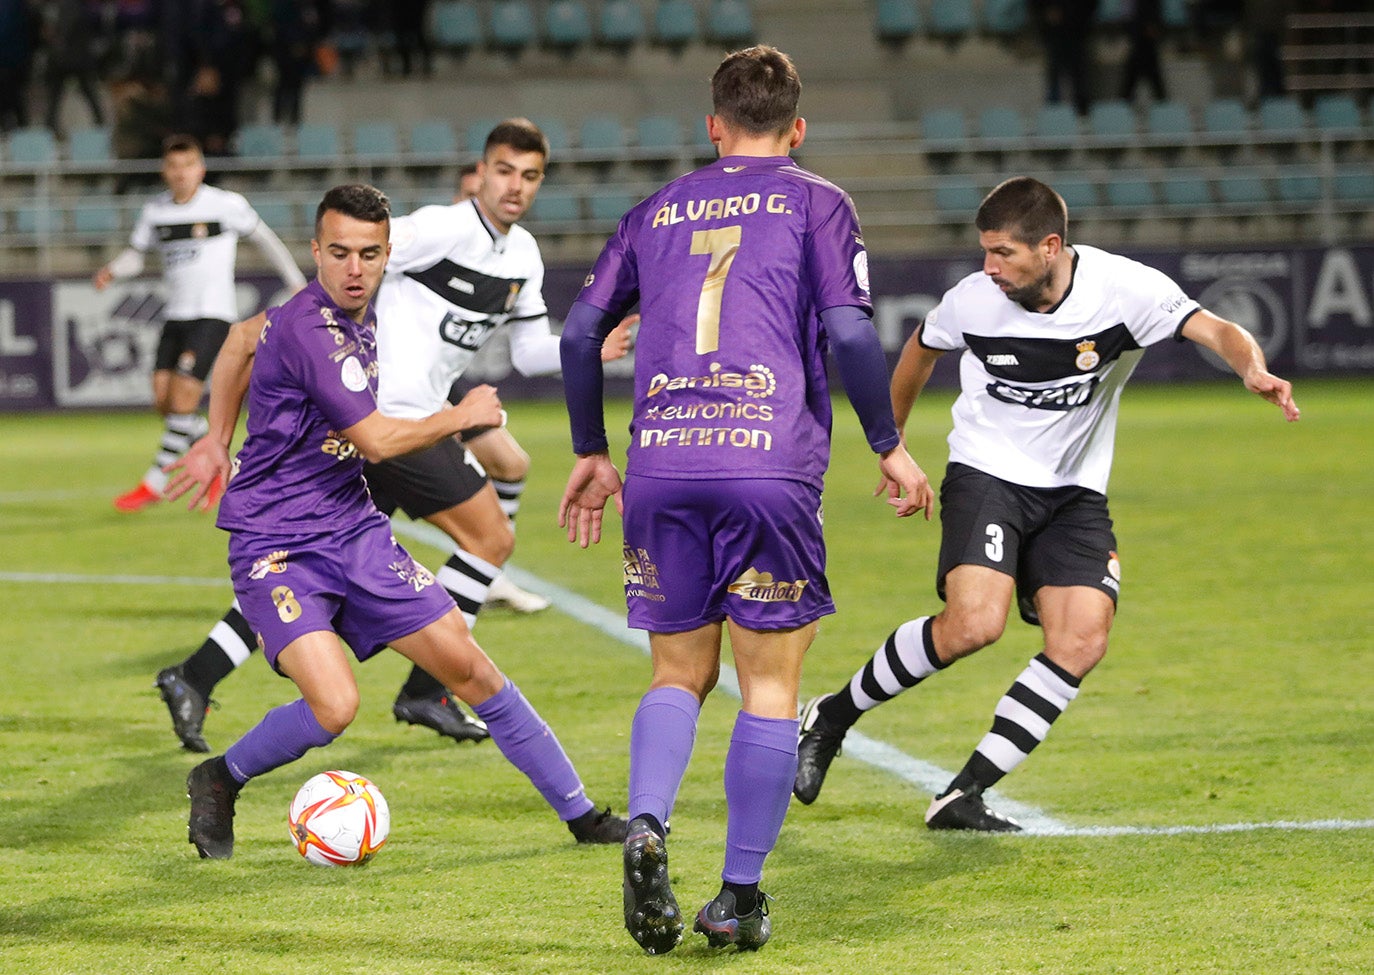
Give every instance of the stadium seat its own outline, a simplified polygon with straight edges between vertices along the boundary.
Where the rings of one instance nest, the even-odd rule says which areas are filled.
[[[285,135],[281,127],[271,124],[247,124],[240,127],[236,136],[237,156],[244,159],[279,160],[285,153]]]
[[[1367,204],[1374,203],[1374,171],[1366,166],[1347,167],[1337,171],[1333,181],[1333,195],[1338,201]]]
[[[68,151],[71,162],[75,164],[99,166],[109,164],[112,159],[110,136],[110,129],[103,127],[91,127],[72,131],[68,141]]]
[[[482,46],[484,39],[476,4],[470,0],[443,0],[435,6],[431,23],[432,38],[436,47],[460,58]]]
[[[1320,200],[1323,194],[1321,177],[1316,172],[1296,170],[1290,170],[1282,173],[1275,178],[1276,196],[1279,202],[1303,206],[1309,205]]]
[[[432,119],[415,122],[411,127],[409,138],[409,148],[413,154],[452,157],[457,154],[457,144],[452,127],[447,121],[440,119]]]
[[[1129,21],[1133,0],[1099,0],[1096,17],[1096,24],[1101,27],[1118,28],[1123,26]]]
[[[35,127],[15,129],[9,136],[8,153],[9,162],[16,165],[39,166],[51,165],[57,161],[58,152],[56,142],[51,131],[45,128]]]
[[[624,53],[645,39],[647,31],[643,10],[637,0],[603,0],[598,15],[597,44]]]
[[[399,155],[399,136],[395,124],[389,121],[365,121],[356,124],[353,134],[353,152],[360,159],[366,161],[391,160]]]
[[[541,41],[544,47],[568,56],[592,41],[592,22],[590,12],[584,0],[550,0],[544,11],[544,20]]]
[[[1205,177],[1196,171],[1172,170],[1161,179],[1160,186],[1162,202],[1169,207],[1192,210],[1210,207],[1213,201]]]
[[[1138,210],[1154,206],[1157,202],[1154,188],[1149,180],[1138,176],[1122,176],[1109,178],[1105,183],[1104,192],[1107,204],[1114,208],[1125,210]]]
[[[751,9],[747,0],[710,0],[710,6],[707,13],[705,34],[708,40],[723,47],[734,48],[751,42],[755,36],[755,32]]]
[[[491,50],[514,58],[534,43],[536,33],[535,18],[532,6],[527,0],[493,0],[490,10],[490,28],[487,44]]]
[[[43,204],[23,204],[16,208],[14,229],[17,234],[36,236],[61,233],[64,229],[63,212],[49,205]]]
[[[1105,100],[1093,103],[1089,110],[1088,121],[1088,131],[1090,135],[1105,140],[1120,141],[1133,139],[1137,133],[1137,125],[1135,111],[1131,104],[1123,100]]]
[[[563,187],[550,187],[542,190],[536,198],[531,214],[532,219],[542,222],[571,223],[582,220],[580,194],[574,189]]]
[[[656,115],[643,117],[636,123],[636,143],[639,149],[645,151],[660,151],[666,154],[674,154],[682,147],[683,137],[681,124],[677,118],[670,116]]]
[[[1049,183],[1064,200],[1072,220],[1075,211],[1090,210],[1100,206],[1097,185],[1088,178],[1069,176],[1051,179]]]
[[[943,215],[960,217],[967,221],[971,218],[981,203],[984,195],[971,179],[964,177],[944,177],[936,183],[933,194],[935,209]]]
[[[1214,180],[1214,184],[1217,198],[1221,204],[1238,207],[1253,207],[1269,202],[1270,198],[1265,179],[1261,173],[1252,169],[1228,169]]]
[[[921,12],[915,0],[877,0],[875,27],[875,35],[882,44],[898,49],[922,30]]]
[[[1306,115],[1301,105],[1295,97],[1265,98],[1260,104],[1257,115],[1259,132],[1265,135],[1289,138],[1299,138],[1307,133],[1308,127]]]
[[[980,138],[987,140],[1021,140],[1026,134],[1026,123],[1018,109],[1008,106],[992,106],[983,110],[978,117],[977,134]]]
[[[932,0],[930,7],[929,33],[934,37],[951,43],[959,42],[972,33],[976,27],[973,5],[965,0]]]
[[[1193,0],[1163,0],[1161,7],[1162,20],[1166,29],[1175,30],[1181,30],[1190,27],[1190,4]]]
[[[474,159],[480,158],[484,151],[487,137],[493,129],[502,119],[496,118],[483,118],[469,123],[464,132],[464,146],[467,153]]]
[[[921,118],[921,126],[922,138],[928,143],[962,143],[968,136],[967,122],[962,110],[955,108],[937,108],[926,111]]]
[[[1013,39],[1020,36],[1026,30],[1029,18],[1027,0],[983,0],[982,9],[982,28],[986,33],[1000,38]]]
[[[1224,98],[1211,101],[1203,108],[1203,131],[1208,135],[1228,137],[1242,136],[1249,130],[1249,118],[1244,106],[1238,99]]]
[[[1152,104],[1147,112],[1145,130],[1152,137],[1183,140],[1190,138],[1194,132],[1194,125],[1190,108],[1187,104],[1177,101],[1165,101]]]
[[[595,115],[585,118],[579,130],[578,145],[583,150],[607,153],[621,151],[625,146],[624,128],[619,118],[606,115]]]
[[[340,134],[337,126],[329,123],[306,123],[299,126],[297,133],[297,157],[304,160],[334,163],[340,155]]]
[[[610,190],[597,190],[589,193],[587,199],[589,214],[592,220],[602,223],[616,223],[636,202],[634,196],[628,192],[612,189]]]
[[[1326,133],[1357,132],[1363,127],[1359,107],[1354,98],[1347,94],[1325,94],[1317,97],[1313,107],[1313,120],[1319,130]]]
[[[664,47],[676,52],[697,41],[700,37],[696,10],[690,0],[658,0],[654,15],[654,24],[652,40],[655,45]]]
[[[120,204],[116,199],[101,197],[90,197],[79,200],[72,208],[72,228],[75,233],[103,238],[120,231]]]
[[[1037,138],[1062,142],[1067,149],[1079,136],[1079,121],[1072,105],[1061,103],[1045,103],[1038,111],[1031,125],[1031,135]]]
[[[260,195],[253,200],[253,206],[263,223],[280,235],[291,232],[297,224],[296,215],[296,207],[286,199]],[[313,209],[310,219],[313,223]]]
[[[543,133],[547,140],[552,154],[557,154],[571,148],[571,141],[566,125],[561,119],[546,117],[536,117],[531,119]]]

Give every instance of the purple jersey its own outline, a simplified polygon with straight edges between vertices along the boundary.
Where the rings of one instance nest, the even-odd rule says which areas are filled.
[[[825,309],[848,305],[870,310],[866,255],[853,203],[840,188],[796,166],[789,158],[731,156],[675,180],[627,213],[588,277],[579,299],[618,316],[640,300],[640,341],[636,348],[635,399],[627,472],[658,477],[795,479],[820,487],[828,464],[831,408],[825,368],[827,340],[818,315]]]
[[[247,530],[269,535],[314,533],[337,530],[375,512],[362,475],[363,462],[355,447],[341,432],[376,411],[375,319],[370,309],[361,323],[355,323],[334,304],[316,280],[279,308],[268,311],[268,320],[259,339],[248,394],[248,436],[234,463],[234,471],[220,505],[217,526],[227,530]]]

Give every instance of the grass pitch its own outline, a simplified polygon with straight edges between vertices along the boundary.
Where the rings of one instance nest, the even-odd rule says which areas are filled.
[[[1123,404],[1111,496],[1126,578],[1110,653],[1044,744],[1001,789],[1077,833],[1002,837],[930,834],[919,822],[929,795],[881,768],[842,756],[814,807],[793,806],[764,880],[774,897],[775,939],[758,955],[712,951],[695,935],[666,958],[644,957],[621,928],[618,850],[579,847],[493,745],[462,746],[391,720],[390,702],[408,667],[392,653],[358,669],[364,702],[357,723],[333,746],[251,783],[240,798],[234,859],[203,863],[185,840],[184,774],[199,759],[178,749],[152,676],[194,648],[228,604],[223,532],[173,506],[122,516],[109,503],[142,473],[159,431],[142,414],[0,416],[0,969],[7,973],[561,973],[677,971],[1004,973],[1354,973],[1374,970],[1374,665],[1370,665],[1374,422],[1370,381],[1300,382],[1301,423],[1291,426],[1236,385],[1131,388]],[[898,520],[869,495],[876,472],[848,406],[839,402],[826,508],[831,580],[840,612],[826,622],[808,661],[803,693],[830,691],[854,671],[898,622],[933,611],[937,526]],[[490,610],[476,635],[554,726],[596,801],[624,810],[628,722],[650,671],[640,651],[553,609],[532,618]],[[1014,620],[1001,642],[863,719],[860,732],[952,772],[986,730],[995,701],[1038,648],[1037,632]],[[552,522],[568,464],[566,424],[556,404],[520,404],[511,427],[537,461],[520,519],[517,566],[620,613],[618,521],[597,551],[568,546]],[[368,774],[393,808],[392,840],[367,868],[315,869],[296,856],[286,837],[289,797],[311,773],[334,766]],[[673,819],[672,864],[678,898],[690,912],[716,892],[723,839],[722,759],[737,703],[718,693],[704,707],[695,755]],[[205,732],[218,752],[292,692],[256,658],[220,686]],[[913,454],[936,480],[943,468],[949,397],[923,398],[911,428]],[[411,550],[432,566],[440,551],[417,543]]]

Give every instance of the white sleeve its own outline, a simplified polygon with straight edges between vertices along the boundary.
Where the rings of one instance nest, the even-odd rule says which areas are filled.
[[[400,272],[431,267],[453,249],[457,241],[457,232],[448,206],[426,206],[408,215],[392,218],[390,240],[392,248],[387,267],[388,272]]]
[[[152,249],[156,242],[156,236],[152,218],[148,207],[144,206],[140,212],[130,236],[130,247],[139,252],[145,253]]]
[[[512,366],[524,376],[546,375],[559,372],[561,368],[559,337],[552,334],[547,314],[535,318],[519,320],[508,324]]]
[[[297,292],[306,285],[306,279],[288,250],[280,239],[268,225],[259,219],[255,227],[247,236],[271,262],[284,283]]]
[[[1118,299],[1121,304],[1122,317],[1136,342],[1143,348],[1172,337],[1185,321],[1199,306],[1166,274],[1156,269],[1135,261],[1123,259],[1127,271],[1114,277],[1119,284]]]
[[[142,252],[133,247],[127,247],[106,265],[107,269],[114,278],[119,279],[134,277],[141,273],[145,265],[145,259]]]

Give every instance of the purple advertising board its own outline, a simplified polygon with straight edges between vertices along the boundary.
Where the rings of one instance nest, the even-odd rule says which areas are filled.
[[[1221,250],[1122,251],[1161,270],[1208,309],[1247,328],[1258,339],[1275,371],[1284,376],[1374,373],[1374,245]],[[157,279],[135,279],[98,293],[87,280],[20,280],[0,282],[0,410],[132,407],[150,402],[148,379],[160,324],[161,286]],[[871,261],[875,326],[891,359],[948,287],[982,266],[978,252],[952,257],[879,258]],[[1190,343],[1160,343],[1149,350],[1135,374],[1138,382],[1217,378],[1229,372],[1219,360]],[[505,398],[558,397],[562,386],[556,376],[527,378],[511,374],[508,347],[498,335],[471,366],[465,380],[498,383]],[[580,290],[586,267],[549,267],[544,290],[552,314],[561,320]],[[245,277],[239,282],[239,308],[245,318],[278,298],[275,278]],[[633,358],[607,365],[608,387],[612,394],[630,393]],[[956,375],[952,361],[943,361],[931,382],[952,384]]]

